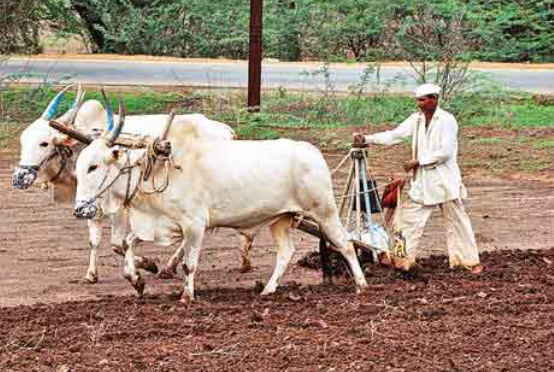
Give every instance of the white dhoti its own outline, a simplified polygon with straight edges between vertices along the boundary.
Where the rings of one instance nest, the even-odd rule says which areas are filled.
[[[414,262],[418,254],[422,236],[427,222],[433,211],[437,206],[441,208],[443,212],[444,222],[449,260],[450,267],[454,267],[459,266],[469,268],[480,264],[479,253],[474,234],[469,217],[460,199],[458,199],[434,205],[426,205],[414,202],[409,196],[402,204],[400,208],[396,211],[394,220],[395,228],[402,233],[406,240],[406,251],[408,261]]]

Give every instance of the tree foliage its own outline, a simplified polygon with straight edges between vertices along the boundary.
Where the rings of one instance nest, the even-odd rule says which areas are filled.
[[[526,61],[534,62],[545,61],[554,61],[554,0],[480,0],[475,2],[475,13],[480,15],[484,21],[476,31],[481,37],[482,47],[473,54],[475,58],[485,60],[515,62]]]
[[[466,60],[475,59],[498,61],[554,61],[554,0],[288,0],[264,0],[264,56],[288,60],[316,59],[339,60],[348,58],[362,61],[388,59],[410,59],[415,61]],[[42,2],[45,9],[44,18],[63,32],[86,34],[98,51],[134,54],[140,53],[177,56],[246,58],[248,53],[249,0],[47,0]]]
[[[39,42],[39,0],[2,0],[0,3],[0,54],[25,53],[36,53],[40,51]]]

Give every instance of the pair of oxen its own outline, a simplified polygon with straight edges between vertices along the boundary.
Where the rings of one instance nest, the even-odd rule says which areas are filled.
[[[120,102],[119,115],[115,115],[106,99],[106,109],[96,100],[84,101],[84,91],[80,85],[73,107],[55,120],[59,105],[69,87],[60,92],[49,104],[42,116],[28,127],[21,135],[21,152],[20,165],[13,173],[13,185],[19,189],[26,189],[35,182],[53,184],[55,200],[61,203],[75,202],[74,215],[88,220],[90,251],[89,266],[85,280],[92,283],[97,282],[97,249],[101,240],[101,217],[111,218],[111,242],[115,252],[125,257],[124,276],[141,295],[144,290],[144,281],[138,267],[157,273],[158,267],[148,258],[135,255],[133,247],[137,241],[151,241],[163,246],[179,243],[178,248],[159,274],[171,275],[181,259],[184,273],[183,301],[194,300],[194,280],[204,235],[207,230],[222,227],[237,229],[243,237],[241,247],[244,270],[250,267],[249,252],[255,232],[267,225],[277,245],[276,263],[271,277],[261,295],[273,294],[286,270],[295,250],[290,234],[294,217],[300,215],[314,221],[334,248],[344,256],[350,267],[358,293],[367,285],[348,234],[340,221],[333,193],[330,172],[321,152],[309,143],[284,139],[265,141],[248,141],[234,140],[234,131],[225,124],[213,121],[200,114],[179,115],[174,118],[166,138],[171,144],[171,156],[161,161],[150,161],[147,175],[144,165],[152,154],[148,149],[137,149],[128,141],[122,141],[121,134],[133,137],[156,137],[166,129],[167,115],[125,116]],[[146,192],[141,186],[146,178],[166,180],[163,192]],[[72,129],[69,135],[52,128],[53,120]]]

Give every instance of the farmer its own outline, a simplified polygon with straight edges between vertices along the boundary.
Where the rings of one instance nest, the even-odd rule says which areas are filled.
[[[437,206],[442,209],[445,225],[450,267],[462,267],[477,275],[482,271],[479,253],[469,217],[464,208],[461,200],[467,196],[467,191],[462,183],[461,174],[457,161],[458,143],[457,139],[458,129],[457,122],[453,115],[441,109],[438,104],[441,88],[433,84],[422,84],[415,91],[415,97],[420,111],[413,114],[395,129],[367,136],[360,133],[354,133],[354,144],[365,144],[393,145],[401,143],[403,139],[412,138],[412,159],[404,164],[404,171],[414,172],[408,196],[399,208],[394,218],[395,227],[406,239],[406,258],[395,257],[392,262],[397,268],[408,271],[414,268],[424,228],[433,211]]]

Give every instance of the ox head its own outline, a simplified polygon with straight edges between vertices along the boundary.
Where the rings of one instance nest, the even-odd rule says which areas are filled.
[[[67,90],[74,86],[74,84],[64,89],[56,95],[48,105],[42,116],[24,130],[20,138],[21,150],[19,166],[13,173],[12,179],[14,187],[20,189],[26,189],[32,185],[37,178],[40,170],[56,152],[56,147],[62,145],[72,145],[76,143],[73,140],[53,129],[49,126],[49,122],[53,120],[56,115],[59,106]],[[59,122],[71,126],[75,120],[78,111],[83,100],[84,92],[80,83],[78,92],[73,106],[63,115],[56,119]]]
[[[74,211],[74,215],[78,218],[83,219],[90,219],[95,217],[98,208],[96,201],[100,196],[120,174],[122,169],[125,165],[125,161],[122,150],[116,145],[116,141],[123,128],[125,119],[124,108],[120,101],[119,108],[119,120],[116,126],[111,125],[110,131],[110,123],[113,123],[113,112],[109,104],[107,105],[108,123],[108,127],[101,137],[92,141],[89,146],[82,151],[78,158],[76,167],[78,184]]]

